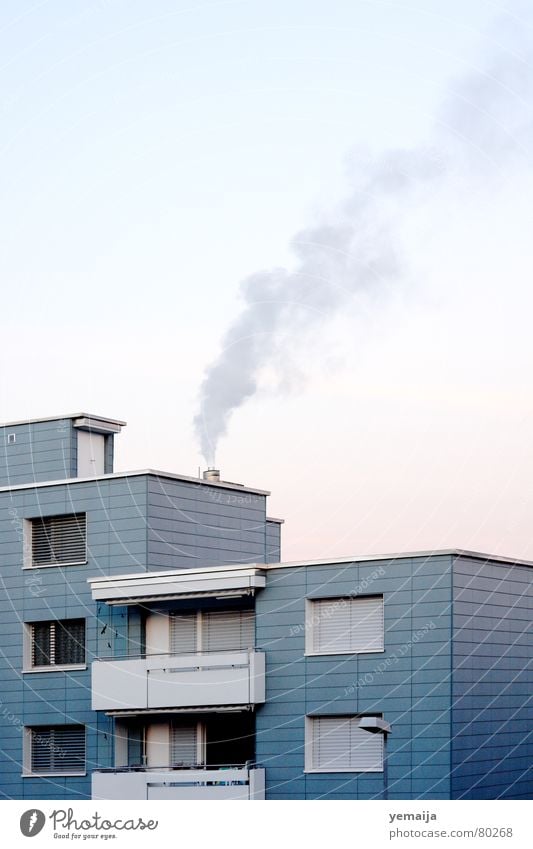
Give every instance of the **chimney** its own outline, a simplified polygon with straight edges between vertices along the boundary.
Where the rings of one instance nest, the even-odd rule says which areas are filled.
[[[203,480],[215,482],[220,481],[220,470],[210,467],[203,472]]]

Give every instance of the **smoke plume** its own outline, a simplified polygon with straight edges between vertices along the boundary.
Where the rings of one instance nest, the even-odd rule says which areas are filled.
[[[523,156],[531,150],[533,77],[528,50],[521,50],[520,35],[512,31],[507,46],[481,69],[473,71],[451,83],[428,143],[412,150],[392,150],[365,164],[364,175],[356,180],[343,204],[324,222],[303,230],[292,239],[291,248],[295,261],[292,269],[276,268],[252,274],[241,283],[242,310],[223,336],[220,355],[207,369],[200,389],[199,408],[194,423],[203,456],[212,465],[218,441],[226,432],[231,415],[259,390],[262,369],[278,361],[287,345],[326,322],[360,293],[376,294],[404,279],[406,258],[402,256],[399,231],[401,220],[421,192],[426,194],[452,174],[497,173],[511,158]],[[290,358],[285,367],[291,369]]]

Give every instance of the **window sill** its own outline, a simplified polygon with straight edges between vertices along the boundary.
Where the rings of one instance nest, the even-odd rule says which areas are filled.
[[[305,652],[303,657],[318,657],[325,656],[348,655],[358,655],[368,654],[385,653],[385,648],[381,649],[369,649],[357,651],[349,650],[328,651],[316,652]]]
[[[25,669],[22,670],[22,674],[45,673],[76,671],[80,671],[87,670],[87,664],[65,664],[61,665],[50,665]]]
[[[29,565],[23,565],[22,568],[24,570],[35,570],[51,568],[59,568],[68,566],[83,565],[88,565],[88,559],[83,561],[73,561],[62,563],[57,563]]]
[[[341,768],[326,768],[322,769],[304,769],[304,774],[323,774],[346,773],[364,773],[383,774],[383,769],[367,769]]]
[[[22,773],[21,776],[23,778],[38,778],[61,777],[83,777],[87,776],[87,771],[83,772],[58,772],[36,773]]]

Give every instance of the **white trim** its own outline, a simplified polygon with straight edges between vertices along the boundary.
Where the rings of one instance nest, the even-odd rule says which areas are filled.
[[[22,763],[23,777],[31,774],[31,746],[32,728],[29,726],[24,726],[23,731],[23,754]]]
[[[40,624],[60,623],[75,620],[83,620],[84,624],[84,653],[87,658],[87,618],[70,616],[63,619],[46,619],[23,622],[23,665],[22,674],[79,671],[87,670],[88,666],[87,662],[82,663],[64,664],[50,664],[38,666],[32,666],[33,647],[32,640],[32,626]]]
[[[385,601],[383,593],[373,594],[363,594],[350,596],[345,595],[305,598],[305,641],[304,656],[308,657],[319,656],[353,655],[385,653]],[[344,609],[344,605],[340,606],[342,602],[349,605],[353,603],[368,601],[372,600],[381,601],[380,634],[383,644],[383,648],[349,648],[334,650],[313,650],[316,634],[315,629],[319,622],[318,615],[313,608],[322,603],[331,604],[333,611],[326,619],[333,619],[335,615],[335,607],[338,603],[339,609]],[[349,642],[351,632],[347,631],[345,635]]]
[[[21,778],[37,778],[60,777],[80,777],[87,776],[87,771],[82,772],[62,772],[54,773],[50,772],[42,773],[21,773]]]
[[[126,426],[127,422],[102,416],[90,414],[83,412],[73,414],[69,414],[38,418],[31,418],[12,421],[0,423],[0,427],[4,427],[20,425],[24,425],[45,422],[72,420],[80,418],[87,418],[122,426]]]
[[[360,716],[356,713],[344,713],[340,714],[309,714],[305,716],[304,735],[304,774],[328,774],[357,773],[366,773],[383,774],[384,770],[384,763],[382,763],[381,769],[369,768],[355,768],[351,767],[341,768],[318,768],[312,767],[313,757],[313,720],[324,718],[331,719],[354,719]]]
[[[299,567],[324,566],[333,566],[352,563],[364,563],[369,565],[386,560],[400,560],[416,558],[426,558],[440,556],[460,556],[483,560],[489,562],[498,562],[511,566],[515,565],[533,567],[533,561],[527,561],[459,549],[449,549],[432,551],[376,555],[356,556],[300,561],[288,561],[276,563],[252,563],[230,564],[222,566],[207,566],[188,569],[142,572],[119,574],[112,577],[101,576],[87,579],[89,584],[108,581],[118,582],[130,580],[137,580],[143,576],[151,578],[164,577],[168,579],[185,575],[215,575],[223,571],[228,572],[241,572],[245,570],[260,570],[266,573],[272,570],[287,569]]]
[[[312,657],[331,656],[331,657],[339,655],[354,655],[367,654],[384,653],[385,649],[373,649],[368,650],[357,651],[353,650],[334,651],[320,652],[312,652],[304,651],[304,657]]]
[[[121,432],[121,427],[126,423],[111,422],[107,420],[96,417],[87,416],[83,416],[73,420],[72,423],[74,428],[83,431],[88,431],[93,434],[102,435],[116,434]]]
[[[461,549],[452,548],[409,552],[398,552],[386,554],[370,554],[298,561],[286,561],[275,563],[270,563],[263,567],[269,570],[309,566],[331,566],[347,563],[370,563],[388,560],[398,560],[427,558],[441,556],[449,556],[466,557],[491,562],[498,562],[508,565],[533,567],[533,562],[516,558]]]
[[[185,568],[174,570],[140,572],[128,573],[111,576],[100,576],[86,579],[89,584],[95,584],[99,582],[108,582],[137,581],[140,579],[166,578],[170,581],[182,577],[196,576],[218,574],[224,572],[244,572],[249,571],[250,575],[255,575],[259,569],[260,572],[268,568],[267,564],[258,563],[249,563],[247,564],[239,564],[203,567]]]
[[[305,768],[304,771],[305,774],[322,774],[331,773],[329,774],[338,773],[367,773],[382,774],[384,770],[376,769],[364,768],[358,769],[351,768],[339,769],[332,768],[322,769],[309,769]]]
[[[173,572],[141,572],[133,574],[88,579],[93,600],[106,602],[108,604],[137,604],[144,601],[167,599],[178,599],[185,596],[189,598],[203,596],[207,593],[216,597],[220,594],[244,595],[265,587],[266,583],[264,568],[235,568],[216,567],[216,570],[181,570]]]
[[[10,492],[29,489],[38,489],[48,487],[66,485],[75,485],[80,482],[110,480],[132,477],[151,476],[164,479],[189,482],[199,486],[225,489],[238,492],[269,496],[272,492],[238,484],[221,481],[206,481],[200,478],[151,469],[143,469],[132,471],[111,473],[88,478],[77,478],[73,477],[56,480],[20,484],[0,487],[0,492]]]
[[[59,672],[87,670],[88,666],[87,664],[66,664],[56,665],[50,664],[52,665],[38,667],[26,668],[21,670],[22,674],[42,673]]]
[[[24,570],[35,570],[53,568],[58,568],[76,566],[81,566],[88,565],[88,559],[82,561],[72,561],[63,563],[47,564],[41,564],[34,566],[22,566],[21,569]]]

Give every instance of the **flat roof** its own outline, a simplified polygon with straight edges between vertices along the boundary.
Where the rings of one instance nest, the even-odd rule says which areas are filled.
[[[87,418],[121,426],[125,426],[128,424],[125,421],[98,415],[82,412],[77,413],[36,418],[30,418],[0,423],[0,427],[6,427],[29,424],[52,421],[67,420],[71,420],[79,418]]]
[[[479,560],[505,563],[509,565],[517,565],[533,567],[533,561],[458,548],[451,548],[408,552],[399,552],[384,554],[372,554],[297,561],[286,561],[268,564],[266,568],[272,569],[288,568],[302,566],[321,565],[325,566],[343,563],[353,563],[403,559],[424,558],[439,556],[461,556]]]
[[[166,479],[182,481],[195,484],[199,486],[213,487],[247,493],[269,496],[271,492],[239,484],[215,480],[205,480],[201,478],[157,470],[149,469],[139,470],[113,473],[82,478],[70,478],[39,482],[33,482],[0,487],[0,492],[11,492],[17,490],[23,490],[66,485],[70,486],[91,481],[98,481],[148,475]]]
[[[487,562],[493,561],[513,565],[533,567],[533,561],[530,561],[456,548],[374,555],[370,555],[307,560],[301,561],[285,561],[277,563],[257,563],[233,564],[218,566],[211,566],[165,570],[105,575],[87,579],[88,583],[129,581],[147,577],[152,578],[184,578],[207,573],[212,574],[237,571],[258,570],[266,571],[287,568],[311,566],[333,566],[342,563],[352,563],[407,559],[420,559],[438,556],[463,556]]]

